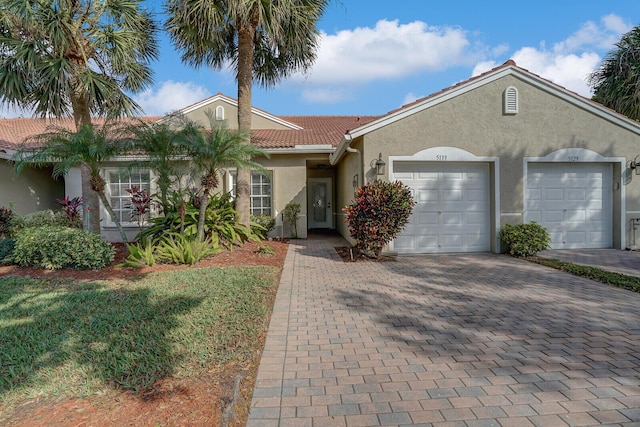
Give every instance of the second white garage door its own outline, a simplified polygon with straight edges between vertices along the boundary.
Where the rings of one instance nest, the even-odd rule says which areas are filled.
[[[602,248],[612,248],[612,165],[605,163],[528,163],[527,186],[525,196],[525,221],[535,221],[547,228],[552,241],[551,245],[553,249]]]
[[[394,250],[401,254],[452,252],[485,252],[490,250],[490,201],[489,164],[472,162],[467,163],[411,162],[395,162],[393,178],[401,181],[411,188],[416,204],[410,222],[401,234],[394,242]]]

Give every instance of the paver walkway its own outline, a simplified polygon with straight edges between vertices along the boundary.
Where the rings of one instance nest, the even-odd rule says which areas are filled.
[[[570,249],[568,250],[550,250],[539,253],[539,256],[556,259],[577,264],[586,265],[600,268],[605,270],[633,276],[640,276],[640,252],[636,251],[624,251],[613,249]]]
[[[378,425],[499,426],[640,425],[640,294],[600,284],[505,256],[487,254],[401,257],[395,262],[342,263],[332,247],[346,244],[341,239],[325,238],[291,242],[256,382],[248,426],[374,426]]]

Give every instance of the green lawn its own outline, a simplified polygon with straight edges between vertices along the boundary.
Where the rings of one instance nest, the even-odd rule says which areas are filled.
[[[62,396],[84,396],[109,386],[140,392],[158,380],[166,376],[182,378],[204,372],[214,364],[223,363],[256,350],[260,334],[265,328],[270,305],[268,296],[276,289],[278,269],[267,267],[245,267],[241,268],[206,268],[154,273],[138,279],[82,283],[65,280],[46,280],[0,276],[0,403],[10,405],[24,398]]]

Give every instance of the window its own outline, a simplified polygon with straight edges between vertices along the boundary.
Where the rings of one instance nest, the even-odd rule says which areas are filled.
[[[132,217],[131,195],[126,191],[134,186],[144,190],[151,191],[151,174],[148,169],[144,169],[130,172],[116,169],[105,169],[104,176],[107,184],[105,190],[106,195],[118,219],[122,225],[138,225],[138,219]],[[107,213],[105,217],[107,226],[114,226],[115,224],[111,218]]]
[[[262,172],[252,171],[251,175],[250,192],[251,190],[250,201],[250,207],[251,215],[265,215],[272,216],[272,185],[271,172]],[[233,198],[235,197],[236,185],[236,172],[230,172],[230,192]]]

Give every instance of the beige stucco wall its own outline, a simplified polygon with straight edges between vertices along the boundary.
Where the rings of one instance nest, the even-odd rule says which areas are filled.
[[[507,76],[381,128],[366,135],[363,150],[365,172],[371,175],[367,160],[374,159],[380,151],[388,165],[388,156],[410,156],[425,149],[435,147],[456,147],[482,157],[486,156],[499,157],[500,207],[501,223],[521,221],[523,210],[523,157],[543,157],[557,150],[565,148],[582,148],[591,150],[605,157],[623,157],[630,160],[640,153],[640,135],[602,118],[559,97],[552,95],[513,76]],[[616,239],[615,235],[620,225],[620,185],[625,185],[627,216],[640,216],[640,176],[626,174],[627,180],[621,180],[622,169],[614,166],[614,201],[618,200],[618,207],[614,207],[614,245]],[[515,115],[503,115],[503,91],[510,86],[517,87],[519,94],[519,113]]]
[[[202,124],[208,127],[209,121],[207,115],[208,111],[215,116],[215,111],[218,106],[222,106],[224,109],[224,121],[228,129],[238,129],[237,107],[222,100],[217,100],[203,107],[185,114],[185,116],[189,119]],[[252,129],[288,129],[286,126],[269,119],[259,114],[254,113],[252,116]]]
[[[361,155],[363,146],[361,137],[351,143],[351,147],[359,151],[352,153],[347,152],[338,165],[337,170],[336,197],[336,230],[344,237],[353,243],[347,224],[345,223],[346,217],[342,210],[343,207],[348,205],[353,201],[355,189],[367,181],[361,172],[363,165],[363,156]],[[354,188],[354,183],[357,179],[357,184]]]
[[[52,177],[52,168],[27,168],[17,177],[12,166],[8,161],[2,159],[0,162],[0,182],[2,182],[2,191],[0,191],[0,206],[5,207],[13,206],[13,211],[21,214],[25,214],[37,211],[49,209],[59,209],[60,207],[56,200],[64,197],[64,184],[62,179],[54,180]]]

